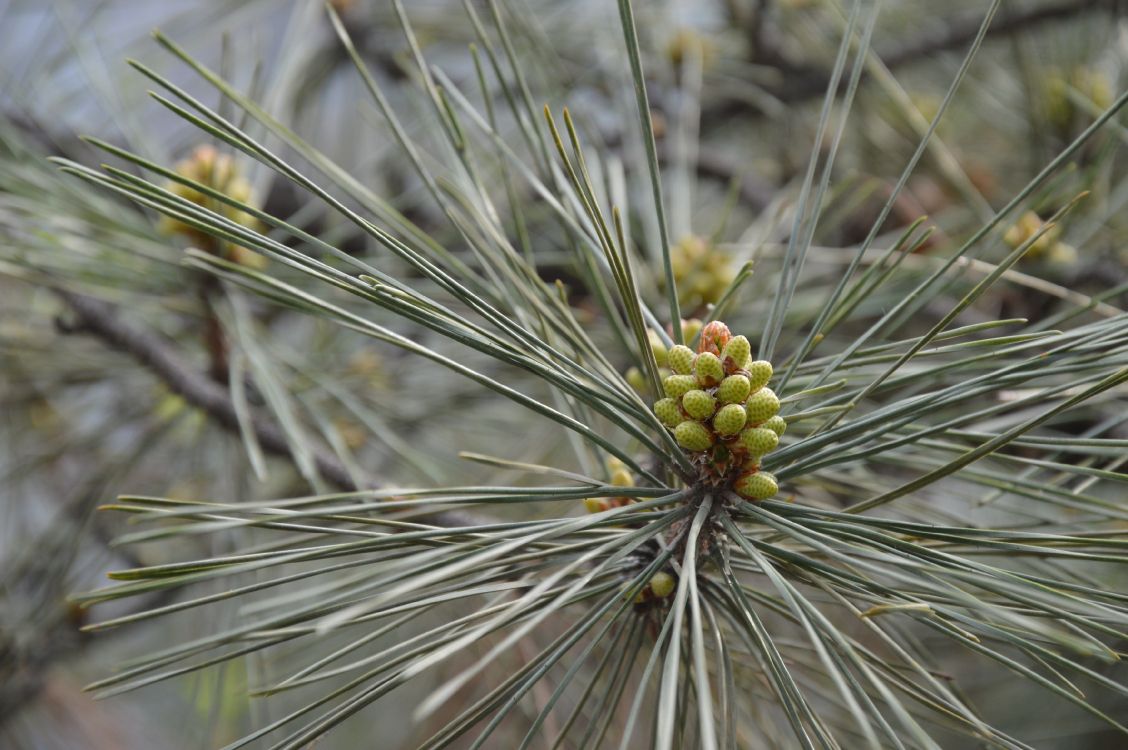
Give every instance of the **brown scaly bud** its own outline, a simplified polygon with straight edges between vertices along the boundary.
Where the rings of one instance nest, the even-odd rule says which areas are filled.
[[[723,322],[713,321],[705,325],[701,332],[698,347],[698,353],[708,352],[719,356],[732,337],[731,331]]]

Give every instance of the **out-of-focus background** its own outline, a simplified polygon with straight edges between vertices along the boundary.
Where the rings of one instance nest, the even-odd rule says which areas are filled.
[[[169,165],[187,157],[203,142],[200,134],[151,100],[146,79],[126,61],[139,60],[215,105],[216,95],[151,40],[155,27],[341,165],[367,188],[424,227],[442,222],[368,98],[319,1],[0,0],[0,748],[47,750],[221,747],[280,714],[283,704],[245,697],[274,667],[253,658],[97,701],[81,689],[142,653],[189,640],[205,626],[192,611],[92,635],[80,630],[89,618],[67,595],[103,585],[106,571],[190,557],[195,550],[169,545],[116,546],[128,519],[95,510],[122,493],[191,498],[278,497],[327,488],[302,469],[314,455],[247,457],[237,431],[184,400],[150,363],[139,363],[125,345],[89,333],[56,287],[63,286],[145,316],[192,369],[212,369],[196,279],[178,263],[182,247],[159,232],[156,216],[64,177],[45,157],[60,155],[91,166],[106,158],[79,139],[91,135]],[[686,309],[703,309],[751,252],[787,235],[786,218],[813,147],[822,99],[846,21],[841,6],[825,0],[673,0],[636,3],[660,154],[667,171],[670,220],[684,268]],[[1128,34],[1122,3],[1093,0],[1007,0],[890,221],[895,228],[927,215],[937,241],[965,234],[1026,183],[1125,88]],[[375,351],[361,339],[276,308],[250,327],[238,309],[217,323],[240,338],[246,358],[228,366],[253,374],[285,425],[344,458],[344,470],[371,473],[394,485],[496,479],[498,472],[457,461],[457,451],[488,437],[496,454],[552,453],[559,438],[537,422],[498,445],[494,404],[473,389],[432,394],[425,404],[402,393],[429,392],[430,374],[413,360]],[[815,241],[818,256],[861,241],[937,109],[988,7],[984,0],[888,0],[873,33],[876,58],[864,77],[841,148],[830,206]],[[621,133],[634,102],[613,0],[502,0],[535,105],[569,106],[590,141],[627,162],[640,160]],[[1110,155],[1128,135],[1116,124],[1091,142],[1048,190],[1048,198],[1092,192],[1060,234],[1019,267],[1062,293],[1113,288],[1128,280],[1128,179]],[[332,2],[408,130],[431,128],[410,52],[390,0],[339,0]],[[428,59],[461,87],[476,92],[477,79],[468,49],[477,33],[459,0],[404,2]],[[1099,728],[1066,724],[1037,709],[1039,693],[1001,672],[965,686],[1015,726],[1042,721],[1043,747],[1118,748]],[[271,212],[360,254],[368,241],[251,161],[238,161],[255,196]],[[402,719],[426,683],[373,706],[318,747],[410,747],[423,736]],[[1020,294],[999,291],[990,302],[999,317],[1035,317],[1044,311]],[[128,613],[131,603],[100,608],[99,619]],[[199,541],[212,554],[233,540]],[[487,3],[468,1],[488,26]],[[461,414],[457,422],[433,417],[448,408]],[[1102,708],[1128,721],[1124,704]]]

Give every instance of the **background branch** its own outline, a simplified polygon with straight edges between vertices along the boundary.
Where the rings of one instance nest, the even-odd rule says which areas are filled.
[[[55,289],[74,315],[72,320],[58,323],[64,332],[88,334],[98,338],[117,350],[129,355],[160,379],[167,387],[193,406],[205,412],[219,425],[236,435],[241,431],[235,405],[227,388],[196,369],[169,342],[159,335],[122,320],[108,303],[63,289]],[[373,489],[380,485],[376,481],[365,482],[365,487],[358,487],[343,464],[333,454],[311,445],[311,454],[320,476],[340,490]],[[282,430],[265,416],[252,412],[249,416],[249,423],[262,449],[266,452],[293,460],[288,441]],[[457,527],[479,525],[488,521],[473,514],[456,511],[445,511],[426,515],[427,522],[440,526]]]
[[[205,412],[217,423],[236,434],[240,429],[236,408],[227,389],[206,375],[199,372],[159,335],[132,325],[120,319],[110,304],[61,289],[56,292],[67,304],[74,316],[72,321],[60,322],[60,329],[68,333],[83,333],[97,337],[114,348],[129,355],[162,380],[167,387],[193,406]],[[271,454],[292,458],[288,441],[280,429],[260,414],[251,414],[249,422],[261,447]],[[312,454],[318,473],[337,488],[347,491],[358,489],[345,467],[337,458],[313,446]]]
[[[923,61],[932,55],[964,47],[974,39],[982,22],[982,14],[965,14],[947,22],[926,28],[915,37],[893,48],[877,52],[877,56],[890,70],[912,63]],[[1003,36],[1053,21],[1061,21],[1090,12],[1106,11],[1115,16],[1123,12],[1124,0],[1061,0],[1018,10],[1003,10],[987,32],[988,37]],[[830,81],[830,74],[826,71],[788,62],[782,59],[773,59],[772,63],[782,74],[779,84],[765,87],[770,96],[783,103],[794,103],[821,96],[825,93]],[[706,107],[702,119],[702,123],[722,123],[729,117],[763,113],[752,103],[742,99],[724,99]],[[763,51],[752,48],[753,61],[763,62]],[[770,33],[760,30],[756,32],[760,38],[771,38]]]

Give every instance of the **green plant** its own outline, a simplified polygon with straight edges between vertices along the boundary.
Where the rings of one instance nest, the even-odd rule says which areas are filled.
[[[400,12],[431,118],[424,134],[408,131],[336,20],[344,46],[447,226],[443,238],[418,226],[164,36],[157,41],[250,118],[259,137],[144,65],[135,66],[165,91],[156,100],[217,141],[270,167],[356,227],[379,251],[357,255],[236,197],[111,143],[95,144],[142,173],[63,162],[63,170],[221,242],[271,258],[266,268],[201,250],[187,250],[187,265],[239,289],[409,353],[419,373],[447,372],[522,408],[496,426],[512,434],[543,418],[566,432],[572,454],[551,465],[473,454],[470,459],[524,475],[511,485],[370,488],[266,501],[125,496],[110,506],[146,525],[120,540],[132,544],[215,538],[235,545],[212,555],[115,572],[116,585],[78,597],[86,605],[185,588],[188,597],[97,623],[94,630],[244,601],[237,622],[146,656],[94,685],[103,695],[134,689],[198,668],[260,652],[278,654],[289,671],[253,687],[258,695],[300,695],[291,708],[234,743],[302,747],[392,691],[450,670],[429,684],[414,718],[430,732],[422,745],[529,746],[548,738],[586,748],[606,739],[621,746],[937,746],[954,731],[996,747],[1026,747],[1020,732],[1005,732],[962,695],[932,654],[939,642],[957,646],[1125,732],[1089,695],[1125,696],[1124,682],[1102,671],[1117,661],[1127,619],[1124,593],[1092,578],[1124,561],[1123,505],[1115,498],[1126,441],[1105,436],[1124,421],[1128,361],[1128,315],[1094,313],[1100,300],[1070,298],[1041,320],[999,319],[956,325],[1061,218],[1072,202],[1002,254],[1003,233],[1029,201],[1126,102],[1122,95],[1013,199],[940,253],[914,256],[927,237],[918,224],[884,235],[885,220],[964,78],[991,14],[881,213],[813,303],[799,293],[818,252],[814,242],[847,118],[831,108],[840,86],[847,111],[864,68],[877,8],[853,5],[815,141],[831,143],[828,157],[809,160],[784,252],[735,277],[707,314],[756,335],[756,352],[727,350],[715,318],[687,336],[671,262],[666,212],[631,5],[621,0],[622,23],[638,101],[639,176],[651,191],[647,207],[630,206],[597,149],[587,147],[569,113],[540,119],[501,21],[473,54],[484,105],[423,59],[406,14]],[[714,455],[715,397],[764,427],[728,430],[765,468],[746,475]],[[557,247],[598,316],[588,321],[563,285],[542,280],[544,246]],[[990,267],[978,283],[958,274],[973,256]],[[499,675],[491,667],[531,643],[519,666]],[[493,110],[492,85],[510,108],[508,130]],[[449,379],[425,380],[426,399],[440,399]],[[459,420],[455,409],[433,408],[420,420]],[[644,283],[647,265],[661,266],[664,282]],[[684,346],[700,336],[698,360],[686,359]],[[636,367],[645,396],[624,375]],[[384,635],[411,633],[377,649]]]

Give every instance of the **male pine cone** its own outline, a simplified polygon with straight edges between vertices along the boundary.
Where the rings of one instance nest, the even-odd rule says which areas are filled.
[[[653,408],[661,423],[672,431],[676,442],[711,476],[728,482],[737,494],[749,500],[764,500],[779,491],[773,475],[760,470],[761,457],[777,447],[787,423],[779,415],[780,400],[767,385],[774,373],[770,362],[751,359],[751,342],[744,336],[733,336],[724,322],[714,321],[702,327],[696,352],[683,344],[662,350],[662,356],[672,373],[662,381],[666,397],[655,402]]]

